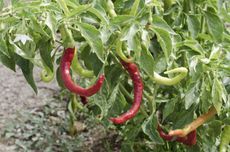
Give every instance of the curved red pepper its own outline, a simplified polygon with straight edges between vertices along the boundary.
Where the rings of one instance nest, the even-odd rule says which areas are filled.
[[[193,130],[193,131],[189,133],[186,137],[187,137],[187,141],[186,139],[183,143],[187,145],[191,146],[196,144],[196,130]]]
[[[124,123],[128,120],[134,117],[137,113],[140,107],[142,99],[143,89],[143,85],[142,81],[137,65],[133,63],[129,63],[122,61],[121,62],[123,66],[128,72],[133,82],[134,88],[134,101],[132,107],[131,106],[130,110],[115,118],[110,118],[111,121],[116,124],[120,124]]]
[[[177,137],[171,136],[165,133],[160,126],[159,124],[157,128],[157,129],[160,136],[162,138],[167,141],[174,141],[174,140],[178,142],[182,143],[186,145],[191,146],[196,144],[196,130],[193,131],[186,136],[184,137]]]
[[[101,75],[95,84],[90,87],[86,89],[79,86],[74,83],[71,77],[70,72],[70,68],[72,60],[73,60],[75,48],[67,48],[64,52],[63,56],[62,57],[60,66],[61,74],[62,79],[66,88],[72,92],[77,94],[81,96],[85,96],[87,97],[91,96],[95,94],[99,91],[102,86],[104,79],[104,75]]]
[[[174,137],[169,135],[164,132],[160,126],[159,124],[157,128],[157,129],[160,136],[162,138],[168,141],[173,141]]]

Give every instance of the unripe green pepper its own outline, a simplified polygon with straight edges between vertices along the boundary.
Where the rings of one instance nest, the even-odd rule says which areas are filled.
[[[186,68],[182,67],[179,68],[177,68],[164,72],[166,74],[178,73],[179,72],[180,74],[172,78],[167,78],[159,75],[158,73],[154,72],[154,76],[149,78],[157,83],[157,84],[168,85],[168,86],[177,84],[178,83],[184,78],[187,76],[188,70]]]
[[[43,82],[47,82],[47,83],[53,80],[54,76],[54,72],[48,67],[45,65],[44,68],[41,73],[41,79]]]
[[[230,143],[230,125],[226,126],[225,126],[223,131],[221,135],[220,147],[219,151],[222,152],[228,152],[230,149],[228,148]]]
[[[90,70],[83,69],[78,60],[77,54],[77,50],[75,48],[75,53],[71,66],[73,71],[81,76],[88,77],[93,77],[94,76],[94,72],[92,71],[88,71]]]

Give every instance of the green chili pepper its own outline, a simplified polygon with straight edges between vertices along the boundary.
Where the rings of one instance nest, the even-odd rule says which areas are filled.
[[[48,82],[52,81],[54,77],[54,73],[50,68],[45,65],[44,64],[44,68],[41,73],[41,80],[48,83]]]
[[[230,125],[226,126],[225,126],[223,131],[221,135],[220,147],[219,151],[222,152],[226,152],[230,150],[230,148],[228,148],[230,143]]]
[[[112,1],[111,0],[107,0],[107,1],[106,5],[108,6],[106,6],[109,14],[111,17],[116,17],[117,15],[114,9],[114,5]]]
[[[186,68],[182,67],[179,68],[175,68],[175,69],[164,72],[165,74],[180,73],[180,74],[172,78],[170,78],[164,77],[159,75],[158,73],[154,72],[154,76],[149,78],[159,84],[166,85],[171,86],[169,85],[174,85],[178,83],[184,78],[187,76],[188,70]]]
[[[75,51],[75,53],[71,66],[73,71],[81,76],[88,77],[93,77],[94,76],[94,72],[92,71],[88,71],[90,70],[83,69],[78,60],[77,53],[76,49]]]
[[[64,23],[60,25],[59,28],[63,42],[64,47],[67,48],[74,48],[75,46],[75,42],[73,38],[72,33],[67,27],[67,25],[68,24]]]

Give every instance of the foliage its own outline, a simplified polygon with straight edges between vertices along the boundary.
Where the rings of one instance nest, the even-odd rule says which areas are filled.
[[[10,118],[8,121],[4,128],[3,127],[4,132],[0,134],[9,144],[16,145],[15,150],[20,152],[27,151],[42,151],[46,152],[55,151],[102,151],[116,150],[119,145],[120,139],[114,130],[108,130],[99,123],[99,121],[94,119],[93,115],[89,112],[87,108],[81,109],[76,113],[77,121],[75,121],[77,128],[78,135],[73,137],[70,136],[67,131],[68,131],[69,117],[65,107],[66,103],[61,101],[69,100],[66,97],[62,99],[58,98],[49,99],[47,104],[43,106],[37,108],[33,108],[25,110],[19,112],[17,119],[11,120]]]
[[[58,83],[62,86],[57,65],[59,65],[61,53],[58,47],[63,46],[64,40],[59,37],[59,28],[64,23],[72,32],[78,48],[79,62],[86,68],[93,71],[96,76],[100,73],[105,73],[106,81],[101,91],[89,99],[90,104],[94,105],[93,111],[95,115],[99,115],[103,124],[108,127],[114,127],[107,118],[120,114],[130,107],[130,97],[132,93],[132,86],[127,75],[119,62],[118,54],[116,52],[116,45],[118,41],[122,41],[123,52],[128,56],[134,57],[134,62],[139,65],[144,84],[144,96],[140,112],[136,117],[123,126],[116,126],[123,137],[122,151],[205,151],[216,151],[219,145],[221,130],[225,125],[229,125],[230,91],[230,30],[224,26],[230,21],[230,4],[228,0],[159,0],[147,0],[143,1],[137,0],[64,0],[38,0],[29,2],[12,0],[12,5],[5,7],[1,7],[2,1],[0,1],[0,61],[7,67],[14,71],[16,64],[20,67],[27,81],[37,93],[37,89],[33,77],[33,67],[49,68],[51,72],[56,72]],[[208,123],[198,129],[198,142],[196,146],[188,147],[172,142],[164,142],[156,131],[158,118],[155,113],[163,115],[161,123],[165,125],[165,130],[181,128],[203,113],[207,112],[212,104],[216,109],[219,115]],[[150,79],[154,72],[161,73],[178,67],[186,67],[189,71],[187,77],[178,84],[171,86],[159,85]],[[83,86],[93,83],[95,79],[77,80]],[[168,77],[174,77],[170,73]]]

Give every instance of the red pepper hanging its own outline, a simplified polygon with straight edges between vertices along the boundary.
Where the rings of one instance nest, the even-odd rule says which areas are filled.
[[[187,145],[191,146],[196,144],[196,130],[193,130],[193,131],[189,133],[186,137],[187,137],[187,141],[186,139],[183,143],[186,145]],[[179,137],[182,138],[184,137]]]
[[[128,72],[133,82],[134,88],[134,101],[132,107],[131,106],[130,110],[115,118],[110,118],[111,121],[116,124],[120,124],[124,123],[128,120],[134,117],[137,113],[140,107],[142,99],[143,89],[143,85],[142,81],[137,65],[133,63],[129,63],[122,61],[121,62],[123,66]]]
[[[85,96],[87,97],[91,96],[95,94],[99,91],[102,86],[104,79],[104,75],[101,75],[95,84],[90,87],[86,89],[79,86],[75,84],[71,77],[70,72],[70,68],[72,60],[73,60],[75,48],[67,48],[64,52],[64,53],[62,57],[60,66],[61,74],[62,79],[66,88],[72,92],[77,94],[81,96]]]
[[[171,136],[165,133],[162,129],[159,124],[158,125],[157,129],[160,136],[162,138],[167,141],[174,141],[174,140],[178,142],[182,143],[189,146],[192,146],[196,144],[196,130],[195,130],[191,132],[186,136],[185,137],[181,137]]]

